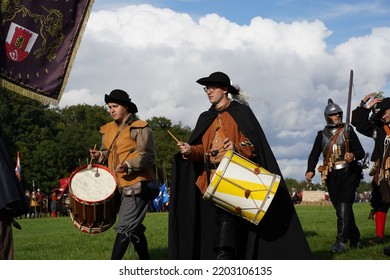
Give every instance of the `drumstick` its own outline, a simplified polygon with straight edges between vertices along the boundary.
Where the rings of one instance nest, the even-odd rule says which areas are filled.
[[[90,169],[91,169],[92,165],[92,162],[93,158],[91,155],[91,158],[90,163],[89,163],[87,168]],[[97,149],[96,148],[96,145],[95,143],[93,150]]]
[[[122,162],[123,165],[128,156],[136,150],[137,149],[133,148],[131,149],[130,149],[129,153],[128,153]]]
[[[126,165],[125,162],[128,156],[134,152],[135,150],[136,152],[136,148],[131,148],[133,149],[130,149],[128,153],[124,159],[123,160],[121,164],[124,165]]]
[[[177,143],[182,142],[180,141],[168,130],[168,126],[166,124],[159,121],[160,125],[161,128],[167,131],[170,135]]]
[[[180,141],[167,129],[167,131],[178,144]]]

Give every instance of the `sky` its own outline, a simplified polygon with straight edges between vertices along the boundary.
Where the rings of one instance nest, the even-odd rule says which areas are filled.
[[[67,85],[59,104],[61,108],[77,104],[104,105],[104,95],[117,88],[124,89],[138,106],[140,118],[165,117],[171,120],[173,124],[181,124],[193,128],[200,113],[208,109],[210,105],[201,85],[195,81],[216,71],[226,72],[234,85],[239,85],[250,106],[260,122],[285,178],[292,178],[303,181],[309,155],[317,132],[325,127],[324,110],[329,97],[344,110],[344,122],[346,118],[350,71],[353,70],[353,91],[351,107],[355,108],[363,97],[370,92],[384,91],[385,97],[390,97],[390,1],[360,0],[349,1],[339,0],[318,1],[276,0],[188,0],[168,1],[95,0]],[[374,140],[358,134],[364,149],[371,154]],[[313,178],[314,183],[321,182],[320,173]],[[365,181],[372,180],[365,174]]]

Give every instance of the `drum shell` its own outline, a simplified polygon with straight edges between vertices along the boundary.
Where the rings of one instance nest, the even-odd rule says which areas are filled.
[[[255,163],[245,158],[234,152],[229,150],[225,154],[216,171],[210,181],[211,181],[203,197],[205,199],[220,207],[257,225],[260,223],[273,199],[278,188],[281,177],[266,170]]]
[[[81,231],[85,233],[100,233],[105,231],[112,227],[116,220],[116,215],[117,215],[115,198],[117,183],[115,176],[107,167],[97,164],[93,164],[90,168],[86,165],[75,170],[70,177],[69,184],[70,212],[70,216],[74,226]],[[103,192],[97,195],[93,192]],[[83,189],[82,194],[80,194],[80,189]],[[100,176],[95,176],[97,172]]]

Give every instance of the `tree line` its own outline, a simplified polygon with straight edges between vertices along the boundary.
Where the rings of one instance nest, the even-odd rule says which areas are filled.
[[[34,181],[35,188],[39,188],[46,193],[59,186],[59,179],[68,177],[78,168],[90,162],[89,151],[96,144],[98,148],[102,142],[99,127],[112,120],[105,106],[77,105],[62,108],[46,105],[32,99],[0,89],[0,130],[3,140],[12,160],[16,165],[16,153],[20,151],[21,169],[21,184],[24,189],[32,189]],[[176,138],[186,141],[191,133],[191,128],[180,123],[173,125],[171,120],[161,116],[156,116],[147,120],[154,132],[156,148],[156,174],[161,182],[170,179],[174,155],[178,152],[176,141],[161,126],[162,122]],[[286,184],[290,191],[293,187],[298,190],[307,189],[306,182],[285,177]],[[324,189],[319,183],[311,186],[313,190]],[[363,181],[362,190],[370,189],[369,185]]]
[[[24,189],[32,189],[34,180],[35,189],[39,188],[46,193],[59,186],[59,179],[68,177],[78,168],[90,162],[89,151],[96,144],[99,148],[101,144],[101,135],[99,131],[99,127],[112,120],[105,106],[78,105],[62,108],[46,105],[26,97],[2,90],[0,90],[0,124],[3,140],[11,158],[16,167],[16,153],[20,151],[21,171],[21,184]],[[169,180],[173,161],[174,154],[178,151],[176,143],[169,135],[167,131],[162,129],[160,123],[164,123],[178,139],[188,139],[191,132],[190,128],[182,125],[181,123],[173,125],[171,121],[164,117],[155,117],[147,120],[154,132],[156,147],[156,172],[160,181]]]

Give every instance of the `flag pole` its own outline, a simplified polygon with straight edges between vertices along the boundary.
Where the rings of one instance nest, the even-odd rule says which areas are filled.
[[[20,153],[18,150],[16,157],[16,163],[15,172],[19,182],[21,182],[21,173],[20,158]]]
[[[32,186],[34,197],[31,198],[35,200],[36,200],[35,185],[34,180],[32,180]],[[37,218],[37,213],[36,208],[37,208],[35,204],[34,209],[34,218]]]

